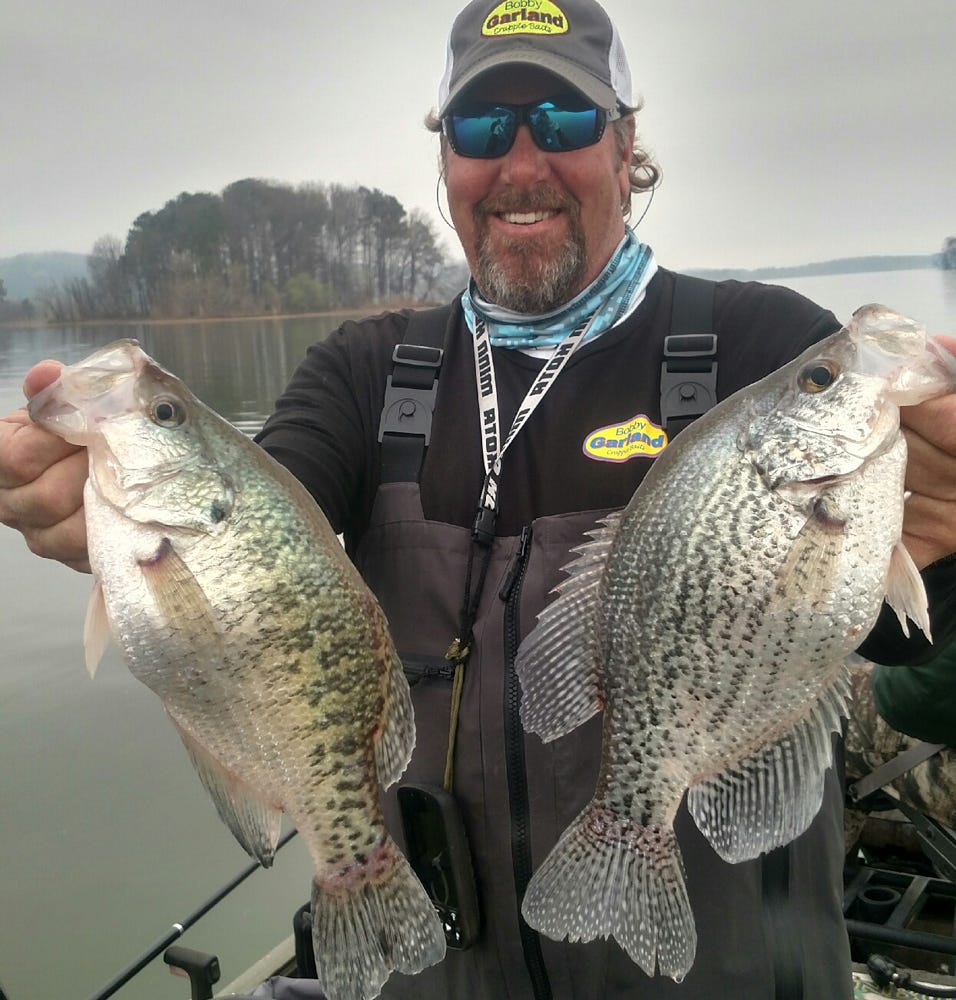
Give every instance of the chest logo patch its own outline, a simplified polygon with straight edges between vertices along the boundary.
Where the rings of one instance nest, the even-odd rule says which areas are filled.
[[[655,457],[667,446],[668,440],[666,432],[643,414],[639,414],[623,424],[614,424],[599,428],[589,433],[584,440],[582,448],[585,455],[594,460],[621,463],[635,457]]]

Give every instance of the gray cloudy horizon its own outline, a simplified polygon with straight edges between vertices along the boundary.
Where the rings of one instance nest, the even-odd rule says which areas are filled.
[[[124,239],[135,218],[184,192],[219,191],[237,179],[256,177],[292,184],[314,182],[377,187],[433,218],[441,242],[457,252],[455,237],[440,219],[436,203],[437,141],[421,124],[434,105],[448,30],[459,0],[407,3],[285,0],[282,4],[168,1],[149,6],[130,0],[90,0],[84,8],[37,0],[6,11],[0,41],[0,135],[0,257],[44,250],[87,251],[106,234]],[[842,2],[825,0],[769,8],[756,0],[674,0],[665,5],[605,0],[628,51],[635,92],[645,103],[638,130],[663,167],[664,181],[638,231],[668,267],[756,267],[871,254],[932,253],[956,230],[956,0]],[[645,205],[635,198],[635,219]]]

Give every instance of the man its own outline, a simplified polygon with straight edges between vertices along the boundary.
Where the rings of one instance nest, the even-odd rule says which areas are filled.
[[[474,279],[463,296],[437,316],[443,350],[433,416],[415,408],[411,435],[392,412],[388,376],[413,379],[415,401],[429,397],[437,351],[395,347],[426,335],[404,312],[348,324],[309,351],[261,434],[259,442],[309,487],[382,604],[413,685],[419,744],[402,784],[446,786],[436,799],[449,839],[460,815],[471,851],[480,927],[471,941],[468,865],[456,866],[465,948],[451,949],[443,962],[415,977],[391,976],[384,997],[524,998],[848,997],[849,958],[840,905],[842,861],[841,788],[831,771],[824,806],[808,833],[767,859],[731,866],[718,860],[682,807],[677,824],[699,936],[696,963],[682,984],[643,973],[613,942],[557,943],[536,934],[519,916],[522,895],[532,872],[593,792],[600,749],[599,719],[550,745],[521,733],[514,653],[560,578],[570,550],[602,515],[624,506],[670,433],[661,412],[660,369],[675,296],[675,279],[625,225],[631,191],[653,186],[659,174],[646,154],[636,149],[630,74],[617,32],[595,0],[566,0],[532,11],[529,5],[482,0],[467,5],[454,23],[437,114],[448,203]],[[20,411],[0,431],[0,519],[22,531],[35,552],[87,568],[80,510],[84,457],[33,427]],[[839,326],[831,314],[787,290],[728,281],[715,287],[712,318],[721,353],[715,389],[719,399],[772,371]],[[920,568],[956,552],[956,434],[944,430],[956,414],[956,397],[911,411],[906,542]],[[905,641],[894,621],[884,615],[866,647],[871,658],[900,662],[926,655],[925,641]],[[951,606],[956,569],[939,563],[924,573],[935,611]],[[52,379],[56,366],[45,362],[26,376],[28,396]],[[314,986],[276,983],[276,996],[318,996]],[[402,828],[394,789],[386,804],[393,830]]]

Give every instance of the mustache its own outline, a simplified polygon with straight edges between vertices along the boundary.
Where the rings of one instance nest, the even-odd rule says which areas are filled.
[[[576,205],[573,200],[544,185],[522,190],[511,190],[487,197],[476,204],[474,211],[477,216],[482,217],[510,212],[561,211],[574,211]]]

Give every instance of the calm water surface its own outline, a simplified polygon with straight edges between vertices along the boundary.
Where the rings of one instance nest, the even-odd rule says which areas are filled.
[[[111,650],[91,682],[82,663],[81,632],[90,579],[29,555],[18,534],[0,528],[3,599],[0,603],[0,824],[0,982],[11,1000],[88,997],[247,864],[245,855],[219,821],[156,697],[132,678]],[[0,413],[20,406],[23,373],[44,356],[73,362],[119,336],[135,336],[152,356],[184,379],[199,397],[248,432],[260,425],[304,350],[337,324],[312,320],[171,324],[0,331]],[[298,840],[291,841],[270,872],[258,872],[225,903],[183,936],[183,945],[219,954],[225,983],[290,933],[292,912],[309,897],[310,866]],[[932,330],[956,334],[956,273],[927,270],[800,279],[785,282],[846,318],[859,305],[877,300],[919,319]],[[117,995],[123,1000],[182,1000],[189,989],[158,961]]]
[[[3,600],[0,604],[0,808],[0,981],[10,1000],[82,999],[90,996],[247,864],[245,855],[216,816],[157,698],[130,675],[111,648],[92,682],[83,665],[81,632],[91,579],[30,555],[17,533],[0,528]],[[307,320],[0,330],[0,413],[22,405],[22,375],[37,360],[52,356],[71,363],[118,337],[136,337],[151,356],[182,377],[199,397],[249,433],[259,427],[306,348],[337,325],[337,320]],[[272,870],[255,874],[223,904],[180,938],[183,945],[219,954],[224,984],[290,934],[292,914],[309,897],[310,863],[296,838],[280,853]],[[189,987],[158,960],[117,995],[128,1000],[170,1000],[188,997]]]

